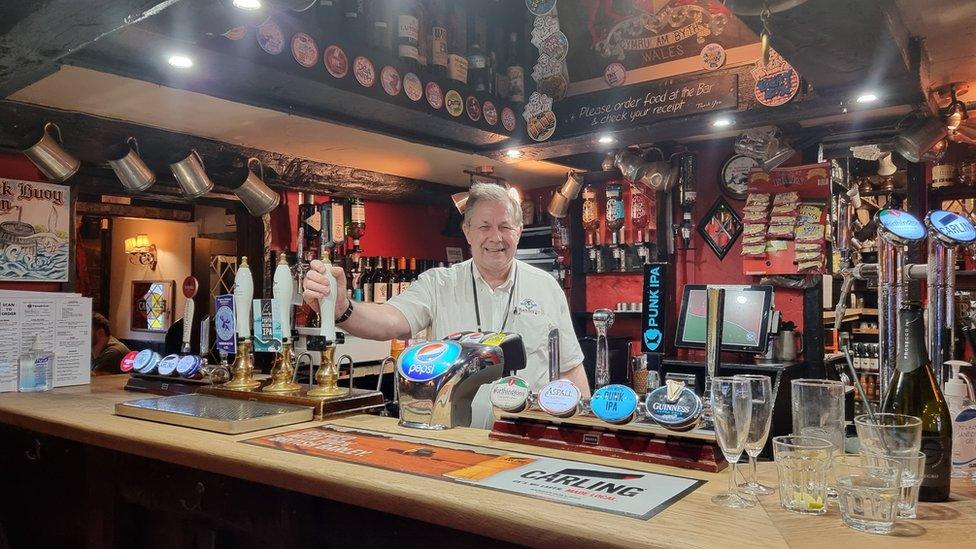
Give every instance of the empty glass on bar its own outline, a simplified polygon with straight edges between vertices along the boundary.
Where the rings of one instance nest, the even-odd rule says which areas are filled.
[[[902,488],[901,480],[902,470],[901,464],[896,460],[878,455],[866,455],[848,454],[835,456],[832,464],[841,516],[845,524],[850,528],[867,533],[886,534],[893,531]]]
[[[834,446],[830,441],[821,438],[805,436],[786,435],[773,438],[774,459],[777,469],[781,505],[789,511],[804,514],[824,514],[826,510],[827,475],[830,467]]]
[[[775,397],[772,391],[771,377],[765,375],[736,375],[733,379],[741,379],[750,382],[752,410],[748,437],[745,446],[745,450],[749,457],[750,467],[750,479],[738,486],[744,492],[755,495],[768,495],[774,493],[772,488],[759,483],[757,476],[757,457],[767,442],[769,433]]]
[[[898,518],[911,519],[917,518],[917,506],[919,498],[919,489],[923,479],[926,455],[920,451],[906,452],[894,455],[890,454],[885,455],[862,452],[869,462],[873,455],[893,459],[901,465],[902,469],[900,498],[898,504]]]
[[[836,452],[844,454],[845,412],[844,404],[845,386],[841,381],[818,379],[796,379],[791,382],[793,422],[793,435],[815,437],[825,439],[831,442]]]
[[[921,449],[922,422],[918,417],[900,414],[886,413],[874,414],[874,418],[866,414],[855,417],[855,425],[862,452],[887,455],[913,454]]]
[[[735,470],[748,438],[752,411],[750,382],[746,380],[729,377],[714,377],[711,381],[710,390],[715,432],[720,447],[729,464],[729,484],[727,492],[714,496],[711,501],[718,505],[733,508],[747,508],[755,505],[755,500],[743,498],[738,492],[735,481]]]

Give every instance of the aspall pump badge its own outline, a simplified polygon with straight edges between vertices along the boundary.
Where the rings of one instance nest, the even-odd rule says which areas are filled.
[[[461,355],[461,345],[453,341],[437,341],[435,342],[426,342],[406,349],[398,359],[397,371],[402,377],[415,382],[422,383],[441,376],[446,373],[452,363]]]

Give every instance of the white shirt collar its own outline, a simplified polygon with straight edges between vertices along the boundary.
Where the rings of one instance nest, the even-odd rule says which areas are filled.
[[[506,291],[513,286],[516,267],[516,260],[513,259],[506,281],[494,290],[499,290]],[[482,275],[478,266],[474,264],[473,259],[470,260],[473,269],[475,280],[479,281],[490,289],[492,289]]]

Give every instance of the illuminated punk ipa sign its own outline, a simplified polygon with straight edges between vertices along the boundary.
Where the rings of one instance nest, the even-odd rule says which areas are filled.
[[[665,347],[664,342],[664,334],[668,333],[666,325],[666,315],[667,299],[665,298],[667,290],[665,280],[667,263],[651,263],[644,266],[643,297],[642,352],[663,352]]]

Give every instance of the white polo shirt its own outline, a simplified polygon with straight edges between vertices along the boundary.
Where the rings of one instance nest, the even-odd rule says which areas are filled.
[[[476,288],[481,321],[480,332],[504,331],[520,334],[526,349],[526,368],[518,373],[536,392],[548,382],[548,335],[552,328],[558,328],[560,335],[560,371],[564,372],[582,363],[583,355],[574,331],[567,302],[562,289],[551,275],[522,261],[515,260],[507,281],[493,291],[470,260],[445,268],[428,269],[404,292],[386,302],[404,314],[414,335],[426,328],[429,339],[440,339],[452,333],[462,331],[479,331],[474,294]]]

